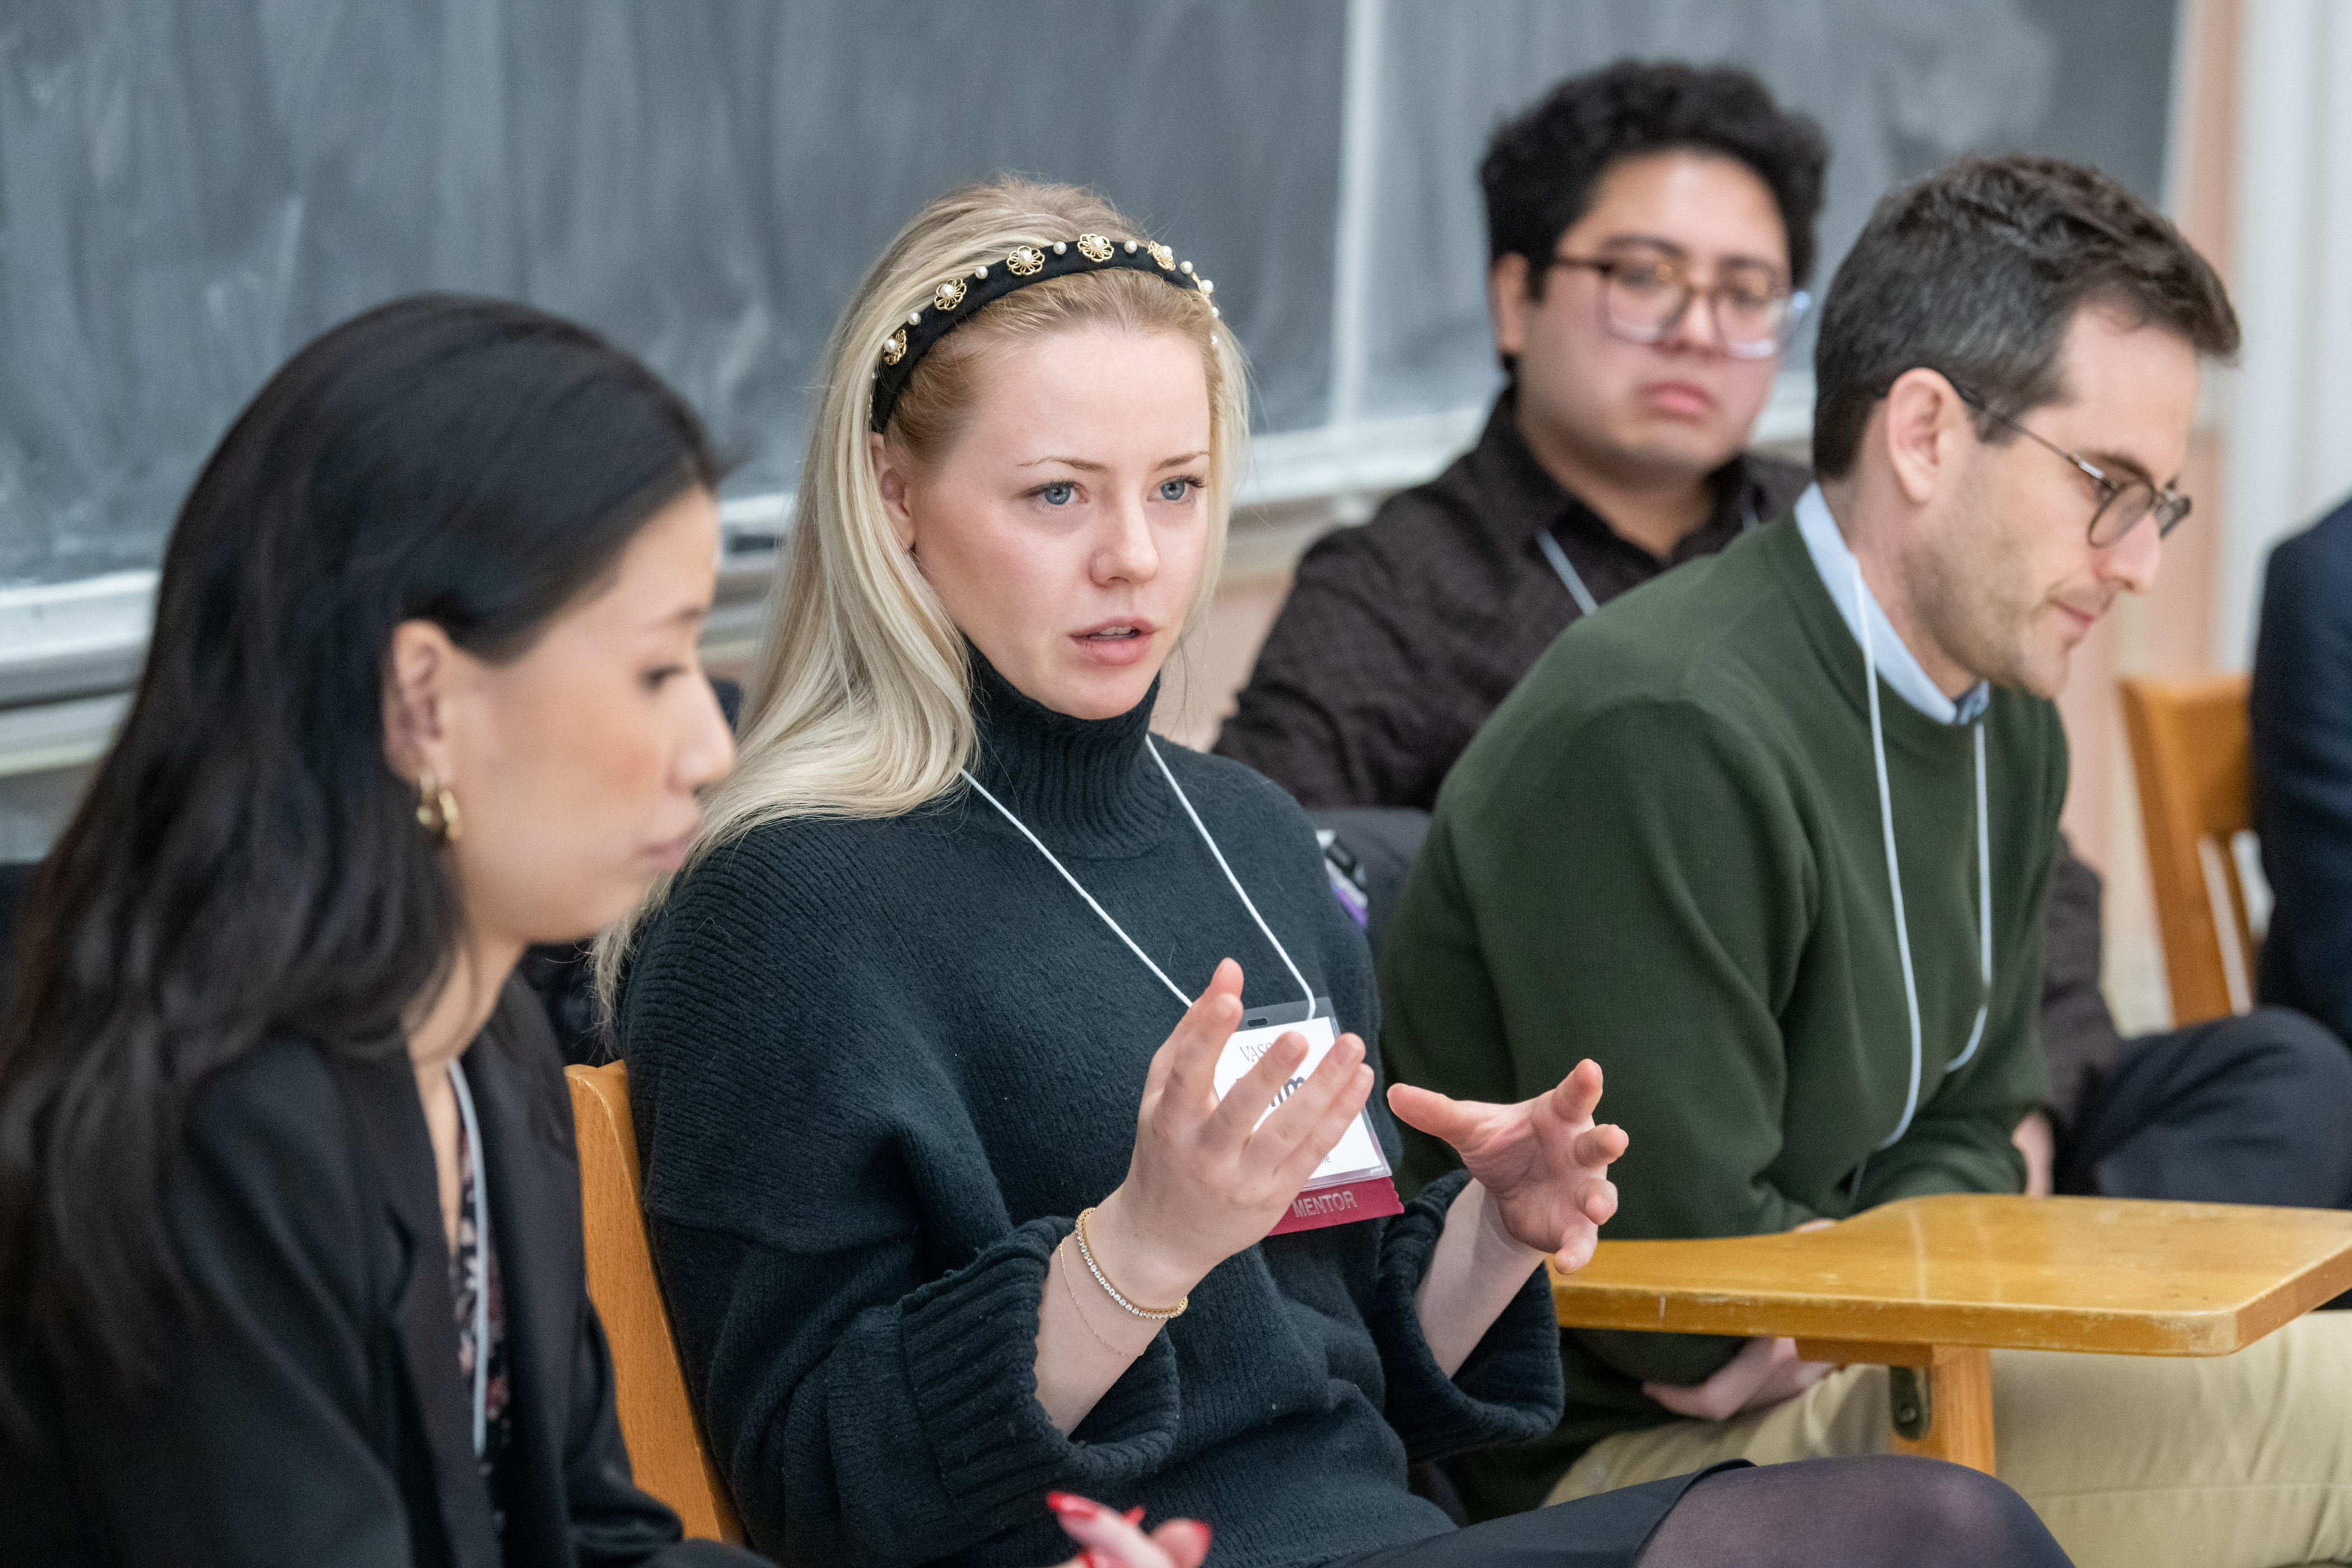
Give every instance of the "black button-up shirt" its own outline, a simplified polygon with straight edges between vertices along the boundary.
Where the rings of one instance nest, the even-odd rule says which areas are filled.
[[[1802,467],[1750,455],[1737,456],[1709,477],[1716,505],[1708,521],[1664,561],[1621,536],[1541,467],[1517,427],[1515,395],[1507,390],[1495,405],[1478,445],[1431,482],[1393,495],[1368,525],[1334,531],[1311,548],[1215,749],[1267,774],[1309,807],[1374,805],[1431,808],[1441,781],[1486,718],[1556,637],[1580,615],[1573,592],[1545,557],[1539,538],[1549,531],[1595,601],[1602,604],[1678,563],[1722,549],[1747,526],[1770,521],[1793,503],[1810,478]]]

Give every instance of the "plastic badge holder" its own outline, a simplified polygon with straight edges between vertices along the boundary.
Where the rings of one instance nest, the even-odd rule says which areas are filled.
[[[1387,1161],[1366,1112],[1360,1113],[1268,1235],[1311,1229],[1402,1213],[1402,1206]],[[1257,1063],[1283,1034],[1297,1031],[1308,1039],[1309,1055],[1259,1118],[1260,1121],[1302,1084],[1337,1042],[1336,1020],[1328,999],[1318,997],[1311,1006],[1303,1001],[1249,1010],[1218,1058],[1213,1086],[1220,1100]]]
[[[1327,879],[1338,901],[1360,930],[1368,928],[1369,908],[1367,886],[1363,867],[1356,856],[1341,842],[1332,829],[1318,830],[1317,838],[1322,850]]]

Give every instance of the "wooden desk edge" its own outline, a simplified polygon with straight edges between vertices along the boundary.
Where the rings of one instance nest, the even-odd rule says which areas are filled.
[[[1938,1345],[2186,1357],[2233,1354],[2352,1287],[2352,1252],[2321,1260],[2242,1303],[2192,1311],[2065,1310],[2057,1324],[2047,1323],[2052,1308],[1990,1302],[1922,1303],[1871,1297],[1748,1296],[1589,1284],[1554,1273],[1550,1280],[1557,1316],[1563,1328],[1713,1334],[1738,1337],[1769,1334],[1829,1345],[1927,1351]],[[1812,1358],[1927,1366],[1929,1361],[1855,1354]]]

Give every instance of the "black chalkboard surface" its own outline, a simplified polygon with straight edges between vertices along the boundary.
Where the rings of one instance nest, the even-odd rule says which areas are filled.
[[[1838,148],[1824,228],[1826,270],[1886,182],[1969,147],[2032,145],[2103,163],[2151,195],[2161,186],[2174,28],[2167,0],[0,0],[0,584],[56,583],[153,564],[174,503],[230,416],[281,359],[322,327],[384,298],[431,288],[519,296],[593,324],[675,380],[744,459],[734,494],[790,489],[814,353],[858,271],[925,197],[1005,168],[1097,185],[1216,277],[1228,318],[1253,359],[1260,428],[1307,432],[1340,413],[1369,417],[1469,409],[1492,393],[1475,163],[1495,120],[1559,77],[1626,53],[1743,62],[1824,122]]]
[[[1380,171],[1373,226],[1391,248],[1405,237],[1428,258],[1422,268],[1384,268],[1375,276],[1366,317],[1363,413],[1371,417],[1485,399],[1496,377],[1486,343],[1485,233],[1473,174],[1491,128],[1567,74],[1625,57],[1731,63],[1759,74],[1781,101],[1816,117],[1832,145],[1814,293],[1817,299],[1879,196],[1892,184],[1969,151],[2035,150],[2100,165],[2151,201],[2163,200],[2178,9],[2171,0],[1383,0]],[[1810,329],[1792,344],[1789,364],[1810,363]]]
[[[771,491],[792,482],[804,388],[833,313],[892,232],[929,195],[1004,168],[1097,185],[1217,278],[1229,320],[1258,355],[1262,418],[1276,426],[1319,422],[1326,394],[1344,0],[0,0],[0,581],[57,581],[153,563],[175,501],[235,411],[279,362],[321,328],[380,300],[430,288],[518,296],[594,325],[671,377],[745,461],[730,489]]]

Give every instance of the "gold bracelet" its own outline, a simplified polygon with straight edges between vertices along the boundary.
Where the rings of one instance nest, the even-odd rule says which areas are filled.
[[[1065,1268],[1064,1274],[1066,1290],[1072,1304],[1073,1310],[1087,1331],[1107,1352],[1127,1360],[1134,1359],[1133,1355],[1110,1343],[1094,1326],[1085,1312],[1076,1289],[1072,1276],[1074,1271]]]
[[[1163,1323],[1182,1315],[1189,1306],[1189,1294],[1171,1308],[1157,1309],[1141,1306],[1131,1300],[1111,1283],[1095,1258],[1087,1234],[1087,1218],[1094,1210],[1090,1205],[1077,1215],[1074,1233],[1080,1256],[1095,1280],[1119,1308],[1139,1319]]]

